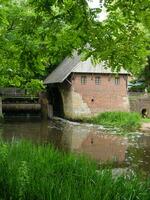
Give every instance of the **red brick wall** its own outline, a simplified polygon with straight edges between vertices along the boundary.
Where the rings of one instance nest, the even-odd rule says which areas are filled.
[[[100,75],[100,84],[98,85],[95,84],[95,77],[99,75],[86,74],[73,74],[72,77],[72,86],[75,92],[79,93],[82,97],[83,101],[87,104],[90,109],[92,113],[95,113],[107,111],[120,111],[118,110],[125,111],[129,111],[129,107],[128,100],[126,84],[127,84],[127,76],[125,75],[120,75],[120,82],[117,86],[115,83],[115,78],[113,75],[103,74],[105,75]],[[83,76],[84,75],[87,77],[87,81],[85,85],[81,83],[81,76]]]

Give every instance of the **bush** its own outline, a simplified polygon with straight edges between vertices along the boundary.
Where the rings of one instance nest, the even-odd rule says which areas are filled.
[[[144,92],[146,87],[145,84],[141,84],[143,85],[137,85],[133,86],[128,89],[129,92]]]
[[[7,200],[5,199],[18,200],[66,200],[79,200],[77,199],[86,200],[104,200],[135,199],[133,200],[145,199],[143,200],[149,199],[149,194],[150,182],[147,180],[141,182],[137,176],[132,176],[128,177],[122,176],[116,178],[112,177],[111,170],[101,169],[97,170],[97,165],[88,159],[70,154],[61,153],[54,149],[49,145],[34,145],[29,142],[19,142],[5,143],[1,141],[0,144],[0,199]]]
[[[104,112],[106,113],[102,113],[94,117],[87,119],[86,121],[91,123],[103,125],[108,126],[121,128],[122,130],[129,131],[134,131],[140,128],[141,124],[141,117],[138,113],[120,112]]]

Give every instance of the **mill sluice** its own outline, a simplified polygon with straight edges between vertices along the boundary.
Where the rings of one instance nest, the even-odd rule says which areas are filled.
[[[2,100],[2,110],[4,117],[7,116],[24,116],[28,115],[33,116],[40,116],[41,114],[41,105],[39,102],[39,97],[35,97],[27,96],[25,92],[25,90],[23,90],[16,88],[2,88],[0,89],[0,93]]]

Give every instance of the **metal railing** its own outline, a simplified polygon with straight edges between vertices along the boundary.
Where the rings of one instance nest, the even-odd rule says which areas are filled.
[[[10,96],[15,97],[22,97],[26,95],[26,94],[25,90],[18,88],[11,87],[13,88],[9,87],[7,88],[0,88],[0,96],[5,96],[12,97]]]

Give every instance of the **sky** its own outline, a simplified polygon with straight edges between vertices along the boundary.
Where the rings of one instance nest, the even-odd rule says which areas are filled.
[[[99,4],[100,1],[98,0],[88,0],[88,3],[91,8],[94,8],[99,7],[100,2]]]
[[[88,3],[91,8],[97,8],[101,6],[102,4],[99,3],[104,1],[102,0],[88,0]],[[103,6],[102,11],[99,15],[98,17],[100,21],[102,21],[106,19],[107,17],[107,15],[106,10]]]

